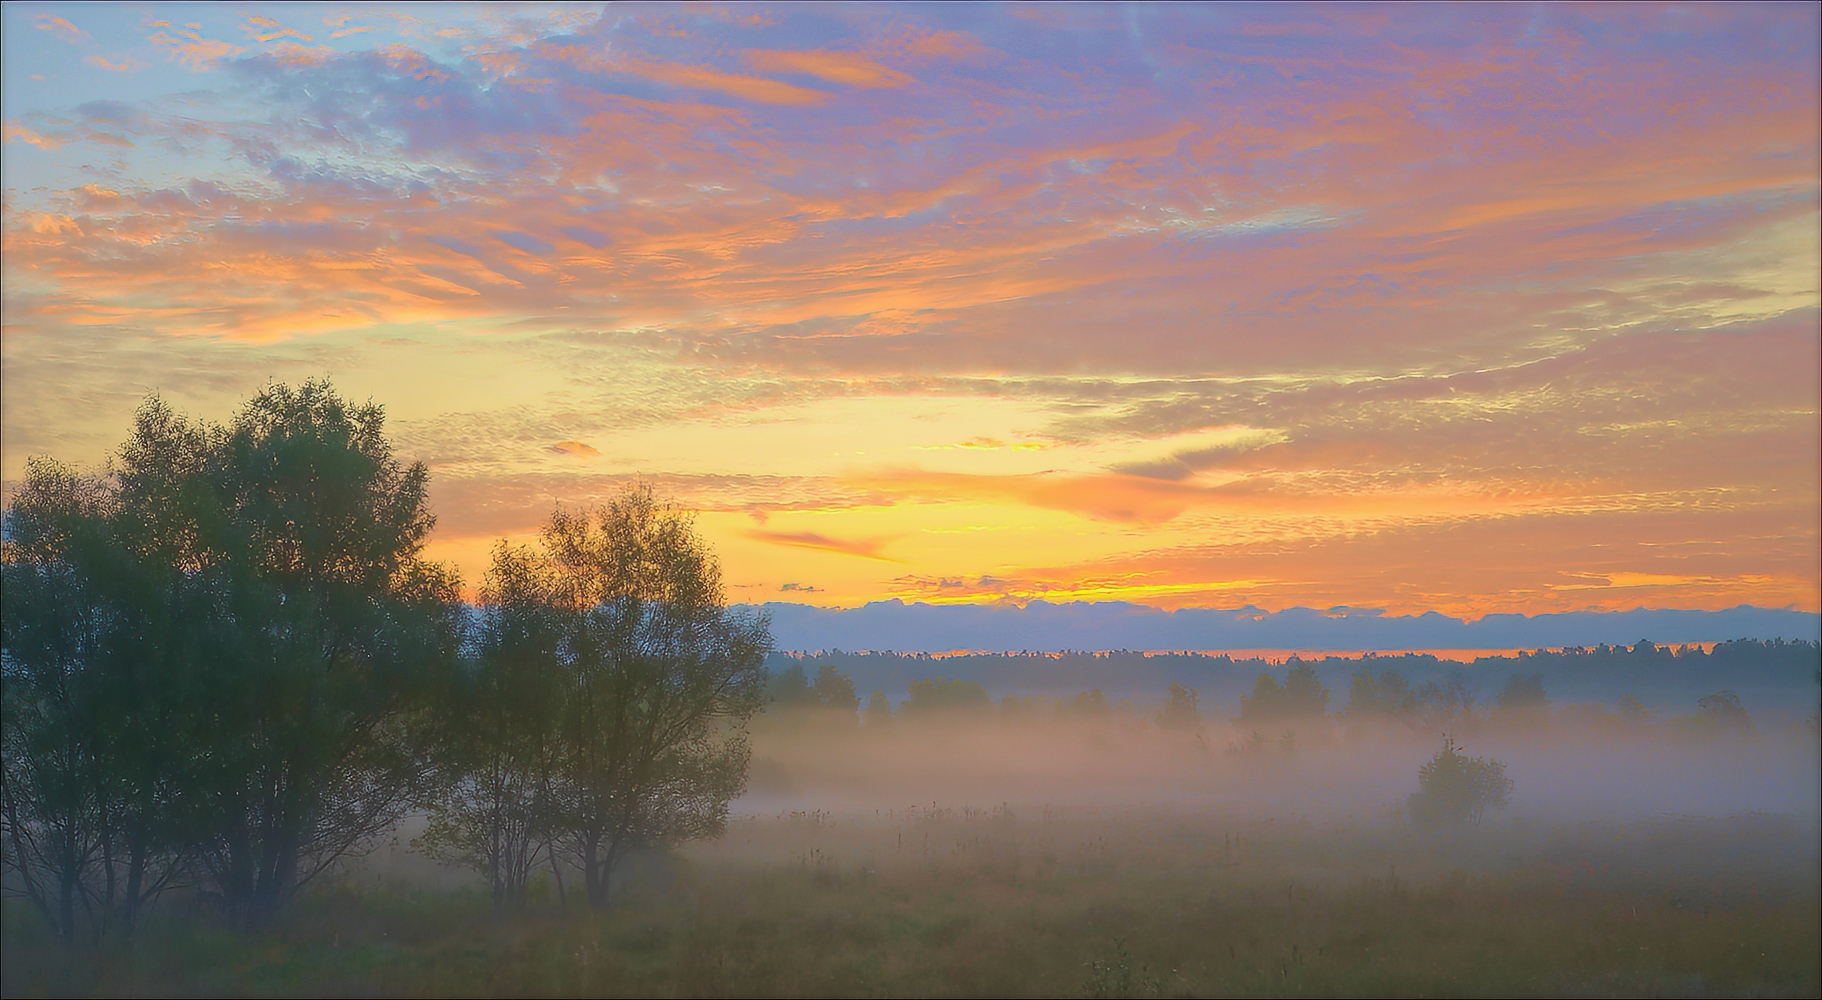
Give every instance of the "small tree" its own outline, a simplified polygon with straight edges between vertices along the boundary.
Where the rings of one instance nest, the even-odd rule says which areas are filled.
[[[1698,713],[1695,718],[1695,725],[1699,731],[1745,735],[1756,734],[1756,727],[1736,694],[1728,689],[1698,699]]]
[[[813,689],[820,705],[825,708],[842,712],[850,716],[859,711],[859,702],[852,678],[842,672],[832,664],[823,664],[819,666]]]
[[[427,829],[414,845],[432,858],[467,866],[487,877],[497,912],[523,906],[532,872],[542,851],[562,886],[552,844],[557,803],[554,786],[561,760],[556,711],[564,692],[562,632],[548,574],[532,554],[500,542],[481,591],[474,632],[475,654],[443,694],[436,754],[443,778],[431,803]]]
[[[716,834],[725,828],[728,802],[744,789],[750,753],[744,726],[763,705],[769,635],[765,619],[730,611],[724,604],[718,566],[693,529],[687,513],[657,500],[648,487],[632,487],[600,509],[554,513],[542,533],[541,551],[528,556],[542,572],[559,664],[559,692],[550,703],[559,745],[552,777],[551,829],[582,868],[590,905],[606,908],[612,872],[630,850]]]
[[[869,698],[864,714],[865,723],[870,729],[887,725],[892,721],[892,708],[889,700],[883,691],[877,690]]]
[[[1158,716],[1158,724],[1165,730],[1191,733],[1200,731],[1202,722],[1198,704],[1198,691],[1173,682],[1169,687],[1167,699]]]
[[[1408,810],[1414,823],[1421,827],[1436,828],[1480,824],[1487,809],[1501,809],[1509,803],[1513,782],[1505,776],[1505,765],[1496,761],[1464,756],[1451,737],[1445,735],[1442,750],[1419,770],[1419,790],[1409,798]]]

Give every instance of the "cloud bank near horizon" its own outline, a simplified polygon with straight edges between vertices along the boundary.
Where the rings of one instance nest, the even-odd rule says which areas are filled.
[[[1374,609],[1316,609],[1297,607],[1271,612],[1252,607],[1233,609],[1187,608],[1168,610],[1124,602],[1030,603],[1024,606],[934,605],[890,600],[847,610],[781,602],[742,606],[769,614],[777,649],[804,653],[822,650],[920,652],[1057,652],[1069,650],[1284,650],[1350,652],[1450,649],[1506,650],[1632,644],[1642,639],[1661,644],[1717,642],[1743,638],[1817,641],[1822,638],[1822,614],[1745,605],[1717,611],[1638,608],[1626,611],[1487,615],[1472,621],[1440,614],[1388,615]]]

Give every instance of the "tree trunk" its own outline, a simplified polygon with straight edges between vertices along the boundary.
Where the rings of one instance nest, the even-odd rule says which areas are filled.
[[[146,849],[143,818],[141,814],[135,812],[130,828],[129,865],[126,894],[123,900],[122,915],[125,934],[130,937],[134,931],[142,893]]]

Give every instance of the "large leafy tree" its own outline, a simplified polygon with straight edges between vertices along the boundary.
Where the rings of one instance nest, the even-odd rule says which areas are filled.
[[[6,815],[9,866],[47,886],[41,906],[67,934],[81,900],[131,911],[179,870],[193,871],[239,921],[257,924],[276,912],[300,886],[396,820],[422,776],[414,729],[438,665],[449,662],[457,632],[454,581],[418,557],[432,522],[425,500],[425,470],[393,459],[378,406],[349,406],[325,383],[274,385],[255,395],[227,427],[187,423],[154,398],[143,407],[114,468],[88,478],[40,461],[6,515]]]
[[[419,555],[433,522],[426,500],[426,469],[393,458],[378,405],[346,405],[326,382],[310,382],[298,389],[274,384],[254,397],[221,434],[205,468],[214,504],[197,530],[224,579],[230,627],[221,629],[204,708],[213,721],[204,789],[216,824],[201,851],[204,868],[227,908],[248,923],[259,924],[285,904],[300,886],[397,821],[426,776],[412,732],[441,666],[451,661],[459,628],[455,581]]]

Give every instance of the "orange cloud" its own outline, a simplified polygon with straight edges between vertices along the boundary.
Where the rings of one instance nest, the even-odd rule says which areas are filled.
[[[146,64],[130,56],[123,57],[118,60],[111,60],[106,57],[95,55],[86,56],[85,61],[102,69],[117,72],[131,73],[146,68]]]
[[[250,14],[243,14],[244,22],[243,29],[257,41],[268,42],[286,38],[292,38],[305,43],[314,42],[313,37],[286,26],[275,19],[264,15]]]
[[[880,550],[891,539],[842,540],[811,532],[777,532],[758,529],[750,529],[743,533],[746,537],[773,544],[832,552],[891,562],[901,561],[881,554]]]
[[[159,29],[147,38],[152,44],[164,49],[169,57],[194,72],[212,70],[217,62],[238,55],[243,51],[241,47],[222,41],[203,37],[199,29],[190,27],[173,27],[167,22],[154,22]]]
[[[902,87],[915,81],[910,76],[882,65],[860,53],[823,50],[809,51],[792,51],[749,49],[742,54],[749,65],[761,72],[802,74],[853,87],[872,89]]]
[[[0,141],[24,143],[48,150],[55,150],[63,143],[53,137],[47,137],[13,122],[6,122],[3,127],[3,137]]]
[[[50,32],[64,41],[74,44],[85,42],[90,38],[89,34],[63,18],[41,13],[34,16],[34,25],[40,30]]]
[[[556,454],[572,457],[589,459],[599,457],[601,453],[596,449],[579,441],[565,440],[551,447],[550,451]]]

